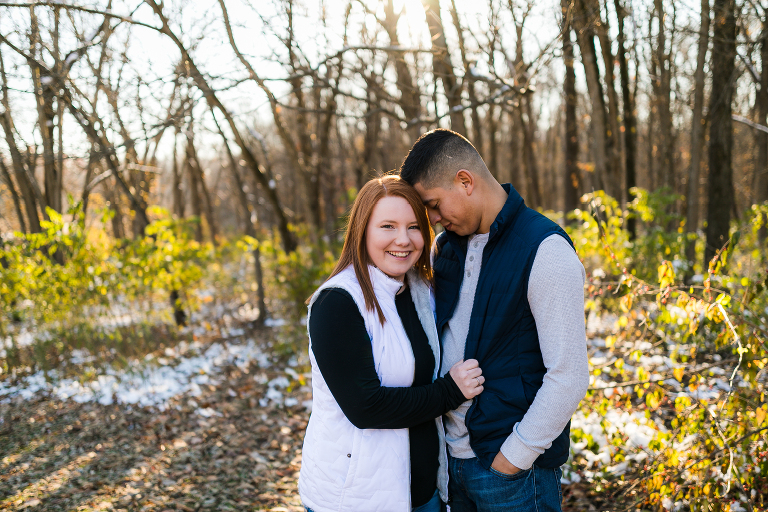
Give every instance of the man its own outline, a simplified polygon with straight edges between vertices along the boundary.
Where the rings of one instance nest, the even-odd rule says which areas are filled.
[[[431,224],[439,223],[445,228],[433,247],[437,328],[441,338],[441,376],[461,359],[477,359],[485,377],[485,392],[447,415],[445,424],[449,455],[450,511],[561,511],[560,467],[568,459],[570,418],[587,391],[589,377],[584,318],[584,270],[566,233],[556,224],[527,206],[512,185],[501,185],[493,178],[476,149],[462,136],[449,130],[438,129],[419,137],[400,168],[400,176],[415,187],[427,207]]]

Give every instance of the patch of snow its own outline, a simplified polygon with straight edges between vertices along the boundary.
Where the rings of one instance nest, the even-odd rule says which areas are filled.
[[[287,323],[284,319],[280,319],[266,318],[264,324],[267,327],[281,327],[286,325]]]
[[[194,412],[197,414],[205,418],[209,418],[215,416],[222,416],[222,414],[221,413],[216,411],[209,407],[210,408],[199,408]]]
[[[230,365],[246,368],[252,360],[260,363],[268,357],[252,339],[244,344],[213,344],[201,355],[180,358],[175,366],[165,365],[156,367],[148,366],[141,368],[137,363],[125,370],[118,371],[109,368],[90,382],[82,383],[75,379],[57,379],[55,372],[49,372],[50,383],[42,371],[23,378],[16,387],[0,382],[0,397],[19,396],[27,401],[43,391],[63,400],[69,399],[79,402],[96,402],[106,406],[114,402],[157,407],[163,411],[172,398],[186,394],[193,397],[202,394],[201,385],[216,385],[220,382],[215,377],[223,367]],[[165,354],[176,354],[176,350],[167,348]],[[82,353],[75,353],[76,360],[85,358]]]

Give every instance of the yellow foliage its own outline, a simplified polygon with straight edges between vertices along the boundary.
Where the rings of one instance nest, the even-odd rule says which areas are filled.
[[[763,425],[766,419],[766,416],[768,412],[768,405],[763,404],[763,406],[757,409],[755,413],[756,425],[759,427]]]

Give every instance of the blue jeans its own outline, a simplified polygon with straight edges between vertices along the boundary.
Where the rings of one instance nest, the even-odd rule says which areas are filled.
[[[484,469],[477,458],[461,459],[449,457],[449,489],[450,499],[449,504],[451,512],[497,512],[513,510],[517,512],[561,512],[562,493],[560,480],[562,473],[560,468],[541,468],[534,465],[531,469],[521,471],[513,475],[507,475],[492,469]]]
[[[440,512],[441,508],[441,503],[437,489],[430,501],[425,504],[418,507],[413,508],[411,512]],[[314,512],[307,507],[304,509],[308,512]]]
[[[441,501],[437,489],[430,501],[423,505],[413,508],[411,512],[440,512],[441,506]]]

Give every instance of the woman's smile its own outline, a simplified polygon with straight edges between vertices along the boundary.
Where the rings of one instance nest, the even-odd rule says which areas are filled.
[[[390,277],[402,281],[407,271],[415,265],[422,253],[425,243],[414,212],[407,200],[399,196],[387,196],[380,199],[374,207],[366,229],[366,248],[372,263]]]

